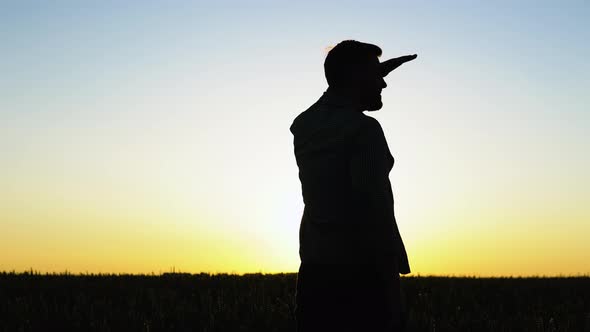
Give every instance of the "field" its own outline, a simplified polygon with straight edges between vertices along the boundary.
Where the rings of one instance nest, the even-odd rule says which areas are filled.
[[[249,274],[242,276],[227,274],[99,275],[85,275],[0,272],[0,331],[218,331],[294,331],[294,319],[293,315],[296,274]],[[408,331],[590,331],[590,277],[536,278],[468,278],[419,276],[415,277],[402,277],[402,287],[408,308]]]

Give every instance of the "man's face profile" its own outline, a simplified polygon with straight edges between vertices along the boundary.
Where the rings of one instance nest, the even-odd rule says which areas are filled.
[[[387,86],[379,69],[379,59],[374,56],[359,76],[359,92],[360,102],[364,109],[369,111],[373,111],[381,109],[383,105],[381,95],[381,90]]]
[[[330,89],[353,102],[358,109],[373,111],[380,110],[383,106],[381,96],[381,92],[387,85],[384,79],[389,73],[404,63],[415,59],[417,54],[407,55],[389,59],[383,62],[379,62],[379,57],[382,53],[381,49],[376,45],[364,43],[352,40],[345,40],[330,50],[324,62],[325,75]]]

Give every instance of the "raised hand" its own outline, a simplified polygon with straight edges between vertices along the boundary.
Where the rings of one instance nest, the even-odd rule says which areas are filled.
[[[380,63],[379,66],[383,77],[387,76],[389,73],[406,62],[413,60],[417,57],[417,53],[412,55],[407,55],[395,58],[390,59]]]

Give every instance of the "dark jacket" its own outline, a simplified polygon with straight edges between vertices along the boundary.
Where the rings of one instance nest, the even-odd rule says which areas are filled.
[[[404,274],[411,273],[404,244],[399,233],[394,214],[392,190],[388,175],[394,163],[394,159],[390,152],[381,126],[375,118],[368,116],[341,98],[326,91],[319,100],[295,118],[290,128],[294,138],[294,151],[299,171],[303,200],[305,205],[299,231],[300,246],[299,251],[301,262],[339,264],[375,263],[386,269]]]

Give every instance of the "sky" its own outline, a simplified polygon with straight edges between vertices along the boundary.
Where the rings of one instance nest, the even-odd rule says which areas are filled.
[[[299,266],[298,232],[303,206],[290,126],[294,118],[317,100],[327,87],[323,71],[326,49],[347,38],[380,45],[383,59],[416,53],[419,57],[387,76],[382,110],[364,113],[379,120],[396,163],[390,173],[397,223],[408,253],[412,275],[525,276],[590,274],[590,112],[590,3],[588,1],[543,2],[539,1],[462,2],[340,1],[251,1],[247,2],[116,1],[17,1],[0,3],[0,271],[37,270],[43,272],[158,273],[176,271],[200,273],[296,272]]]

